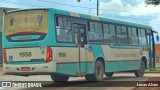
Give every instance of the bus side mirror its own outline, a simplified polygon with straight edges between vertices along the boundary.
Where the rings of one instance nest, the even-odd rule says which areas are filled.
[[[156,38],[157,41],[159,41],[159,35],[157,35]]]

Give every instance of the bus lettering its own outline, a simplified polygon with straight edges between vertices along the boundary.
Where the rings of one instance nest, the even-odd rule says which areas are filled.
[[[59,52],[59,57],[66,57],[66,53],[64,52]]]
[[[20,57],[31,57],[32,55],[32,53],[30,52],[21,52],[19,53]]]

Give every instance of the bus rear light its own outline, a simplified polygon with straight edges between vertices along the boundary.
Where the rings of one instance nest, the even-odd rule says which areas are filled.
[[[46,59],[46,63],[48,63],[52,61],[52,48],[51,47],[47,47]]]
[[[3,49],[3,59],[5,64],[7,64],[7,60],[6,49]]]

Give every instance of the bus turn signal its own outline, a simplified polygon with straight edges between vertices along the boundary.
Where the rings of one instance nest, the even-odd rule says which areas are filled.
[[[6,49],[3,49],[3,59],[5,64],[7,64],[7,60]]]

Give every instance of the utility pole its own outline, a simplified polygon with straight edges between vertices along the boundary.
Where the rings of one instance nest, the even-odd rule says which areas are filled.
[[[99,0],[97,0],[97,16],[99,16]],[[80,2],[82,0],[77,0],[77,2]],[[90,1],[92,0],[88,0]]]
[[[97,16],[99,16],[99,0],[97,0]]]

